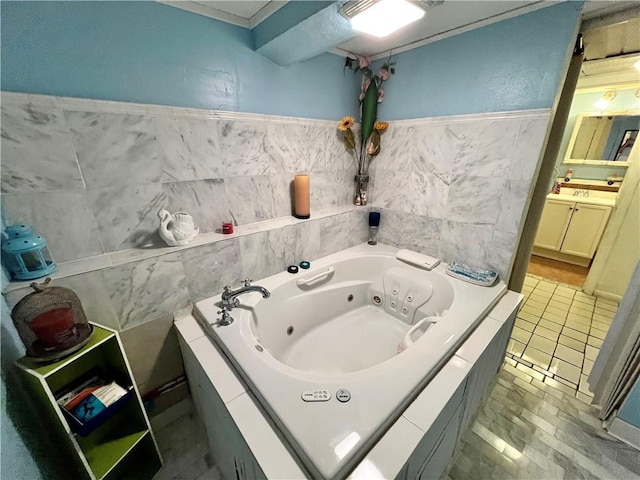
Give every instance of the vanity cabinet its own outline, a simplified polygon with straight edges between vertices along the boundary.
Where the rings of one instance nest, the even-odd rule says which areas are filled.
[[[593,257],[603,233],[611,211],[611,207],[577,202],[570,202],[547,199],[535,239],[534,246],[540,248],[588,259]],[[539,254],[541,252],[537,251],[533,253]]]
[[[162,466],[162,460],[130,368],[117,332],[95,325],[87,344],[77,352],[55,363],[41,364],[28,357],[19,358],[17,365],[23,375],[31,395],[36,401],[44,421],[57,440],[56,448],[60,453],[60,461],[65,464],[70,478],[85,478],[100,480],[133,479],[150,480]],[[94,429],[84,435],[74,433],[56,400],[56,394],[85,376],[99,371],[105,379],[117,380],[118,384],[130,390],[131,396],[124,406]]]

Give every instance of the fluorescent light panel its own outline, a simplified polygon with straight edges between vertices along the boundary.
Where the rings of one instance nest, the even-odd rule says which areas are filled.
[[[381,0],[376,2],[370,7],[351,18],[351,24],[354,29],[377,37],[385,37],[397,30],[409,24],[422,18],[425,14],[425,10],[417,5],[406,0]]]

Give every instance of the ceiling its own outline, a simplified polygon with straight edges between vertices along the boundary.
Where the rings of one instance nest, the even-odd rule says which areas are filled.
[[[288,0],[240,0],[230,1],[208,0],[157,0],[158,2],[205,16],[250,29],[254,27],[274,13],[288,2]]]
[[[640,87],[640,73],[634,68],[634,64],[640,60],[640,6],[636,3],[634,8],[615,14],[602,17],[597,17],[583,22],[582,29],[585,52],[584,59],[577,87],[579,91],[603,89],[603,87],[620,88],[627,87],[636,88]]]
[[[430,7],[423,19],[383,39],[361,34],[334,47],[330,52],[342,55],[349,53],[371,56],[375,58],[385,57],[390,52],[398,53],[476,28],[552,5],[557,2],[534,0],[446,0]],[[626,1],[614,0],[588,0],[583,10],[583,28],[586,53],[585,60],[594,61],[640,51],[640,7],[637,0]],[[247,28],[253,28],[289,2],[286,0],[237,0],[233,1],[203,0],[186,1],[158,0],[166,4]],[[632,12],[620,15],[620,11]]]

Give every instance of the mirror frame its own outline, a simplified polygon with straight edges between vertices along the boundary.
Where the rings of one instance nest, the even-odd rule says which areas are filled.
[[[592,113],[594,112],[582,113],[577,116],[575,124],[569,141],[563,162],[563,164],[603,165],[610,166],[628,167],[631,164],[629,160],[622,162],[618,161],[579,159],[574,159],[570,157],[573,150],[580,126],[583,118],[587,117],[610,116],[640,116],[640,110],[628,110],[624,111],[604,112]],[[633,150],[635,150],[637,146],[637,142],[634,146]]]

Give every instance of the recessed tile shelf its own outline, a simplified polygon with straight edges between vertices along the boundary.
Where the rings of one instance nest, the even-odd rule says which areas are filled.
[[[216,232],[205,233],[198,236],[189,245],[174,247],[151,246],[147,248],[134,248],[85,258],[71,261],[58,263],[57,269],[50,277],[54,280],[121,265],[172,253],[204,245],[211,244],[234,238],[250,235],[262,232],[280,229],[287,226],[320,219],[359,210],[366,211],[367,207],[351,205],[342,206],[313,211],[310,219],[298,219],[291,216],[287,216],[244,225],[236,226],[233,234],[223,234]],[[24,281],[22,282],[11,282],[5,285],[3,293],[15,291],[29,286],[33,281]]]

